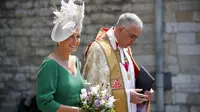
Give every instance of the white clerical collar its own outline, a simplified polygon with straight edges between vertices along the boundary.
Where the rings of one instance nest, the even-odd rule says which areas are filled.
[[[115,51],[116,50],[118,49],[116,43],[117,42],[116,38],[114,34],[114,27],[112,27],[106,32],[109,38],[111,45]]]

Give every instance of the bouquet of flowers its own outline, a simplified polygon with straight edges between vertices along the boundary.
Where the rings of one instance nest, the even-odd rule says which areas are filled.
[[[86,111],[89,112],[115,112],[114,109],[114,104],[113,104],[115,100],[113,96],[109,95],[107,90],[106,89],[102,89],[102,86],[96,85],[97,86],[90,87],[90,88],[86,90],[85,88],[81,90],[80,99],[80,105],[81,109]]]

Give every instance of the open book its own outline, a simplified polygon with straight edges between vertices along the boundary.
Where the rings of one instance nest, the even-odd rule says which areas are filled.
[[[144,93],[147,89],[149,92],[152,87],[155,81],[155,80],[147,70],[142,66],[141,65],[139,75],[136,80],[136,88],[139,89],[143,89],[142,92],[139,93]]]

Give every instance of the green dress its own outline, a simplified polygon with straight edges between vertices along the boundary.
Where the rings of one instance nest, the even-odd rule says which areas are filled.
[[[77,71],[75,76],[74,76],[71,74],[64,68],[60,65],[54,60],[49,58],[45,58],[38,72],[37,81],[37,87],[36,98],[37,104],[40,110],[44,112],[56,112],[59,108],[61,104],[69,106],[78,106],[79,98],[81,91],[81,90],[83,87],[83,80],[80,71],[80,63],[77,57],[77,64],[76,62],[77,67]]]

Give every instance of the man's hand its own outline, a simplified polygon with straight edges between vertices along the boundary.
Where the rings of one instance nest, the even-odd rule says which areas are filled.
[[[149,91],[145,91],[145,93],[144,94],[148,96],[148,101],[151,101],[154,94],[154,90],[152,89]]]
[[[143,101],[148,101],[148,95],[146,95],[138,93],[139,92],[143,91],[141,90],[143,89],[132,89],[130,92],[130,102],[132,103],[139,104],[145,102]]]

